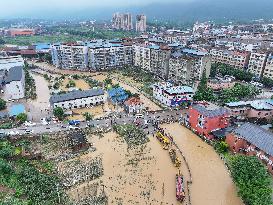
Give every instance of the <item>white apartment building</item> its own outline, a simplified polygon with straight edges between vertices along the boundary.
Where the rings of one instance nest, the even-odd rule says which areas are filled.
[[[58,94],[51,96],[50,100],[50,104],[52,108],[60,107],[66,110],[81,108],[92,106],[95,106],[104,103],[106,100],[106,96],[103,90],[101,89],[92,89],[90,90],[80,91],[76,90],[71,92],[59,95],[60,94]]]
[[[269,53],[267,60],[264,71],[263,76],[264,77],[265,77],[269,78],[273,80],[273,53],[271,53],[270,55]]]
[[[8,99],[20,99],[25,97],[25,78],[23,68],[22,66],[17,66],[15,67],[11,67],[8,72],[7,78],[4,80],[5,84],[5,97]]]
[[[139,32],[146,32],[147,28],[147,24],[146,20],[147,22],[147,17],[145,15],[141,14],[142,15],[137,15],[136,18],[136,31]]]
[[[218,49],[211,49],[210,52],[211,59],[213,63],[223,63],[234,67],[238,69],[245,69],[247,68],[250,56],[250,53],[248,52],[233,51]]]
[[[256,75],[256,77],[261,77],[263,73],[265,67],[268,54],[264,52],[254,52],[256,53],[251,53],[249,62],[248,67],[248,71]]]
[[[161,82],[163,83],[158,83],[153,86],[153,94],[154,98],[158,100],[163,104],[169,107],[173,107],[181,105],[183,103],[190,103],[194,94],[194,92],[192,88],[187,86],[172,86],[174,85],[168,82]]]
[[[129,13],[121,14],[123,13],[114,13],[113,15],[112,22],[112,27],[115,29],[129,30],[128,31],[133,29],[132,19],[132,15]]]

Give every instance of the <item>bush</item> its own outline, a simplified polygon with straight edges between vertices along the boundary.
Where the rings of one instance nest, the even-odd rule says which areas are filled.
[[[27,121],[27,114],[23,113],[18,114],[16,117],[16,121],[17,119],[18,123],[22,124],[23,123],[26,121]]]
[[[4,110],[6,107],[6,101],[0,98],[0,110]]]
[[[218,141],[214,143],[214,147],[217,152],[221,154],[223,154],[227,152],[228,150],[228,144],[224,141],[219,141],[221,142]]]
[[[55,117],[56,117],[60,120],[63,120],[64,116],[64,111],[61,107],[57,107],[53,109],[53,113]]]
[[[246,205],[272,205],[272,201],[271,196],[272,195],[271,178],[267,172],[266,167],[255,157],[251,157],[247,156],[237,155],[232,158],[230,162],[231,174],[237,186],[239,196],[241,196]]]

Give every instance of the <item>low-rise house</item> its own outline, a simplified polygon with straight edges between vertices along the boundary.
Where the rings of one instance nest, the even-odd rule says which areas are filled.
[[[9,69],[7,76],[8,77],[4,80],[5,86],[5,94],[7,99],[20,99],[25,97],[25,77],[24,73],[23,68],[22,66],[17,66]]]
[[[273,100],[269,99],[261,99],[263,100],[243,101],[233,102],[227,103],[225,104],[226,108],[230,110],[233,116],[236,117],[252,119],[264,119],[262,118],[269,120],[269,121],[273,119]]]
[[[229,127],[229,120],[230,114],[228,110],[222,107],[218,107],[214,105],[205,106],[203,105],[194,105],[189,108],[187,115],[185,116],[183,120],[185,125],[189,127],[195,132],[198,134],[202,135],[208,139],[212,139],[213,137],[212,133],[211,132],[225,128]]]
[[[141,98],[132,97],[130,98],[126,101],[124,102],[125,110],[126,112],[131,113],[141,113],[144,108],[144,103],[139,99]]]
[[[227,89],[234,87],[235,83],[235,82],[226,81],[224,80],[212,79],[208,81],[207,86],[216,91],[218,90]]]
[[[226,135],[226,141],[229,146],[229,148],[232,152],[237,153],[241,153],[245,154],[249,156],[256,156],[264,163],[265,163],[270,173],[273,174],[273,136],[272,132],[266,130],[257,125],[249,123],[245,123],[235,129],[230,133]]]
[[[58,94],[51,96],[50,100],[50,104],[52,108],[60,107],[64,109],[74,109],[81,108],[98,105],[104,103],[106,99],[104,91],[101,89],[92,89],[90,90],[80,91],[76,90],[63,94],[58,95]]]
[[[160,83],[154,84],[153,89],[153,97],[159,101],[163,104],[169,107],[173,107],[178,106],[184,103],[189,104],[192,102],[192,98],[194,94],[194,92],[192,88],[187,86],[173,86],[173,84],[168,82],[164,82]]]
[[[110,99],[113,103],[122,103],[127,100],[129,96],[128,95],[125,90],[121,87],[116,87],[118,88],[113,88],[108,91],[108,95]]]

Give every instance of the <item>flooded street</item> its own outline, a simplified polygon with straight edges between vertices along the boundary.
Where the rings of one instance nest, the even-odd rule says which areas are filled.
[[[34,73],[31,74],[35,81],[36,87],[37,99],[35,100],[28,100],[27,108],[28,114],[31,120],[35,121],[39,121],[42,118],[48,116],[48,112],[49,111],[45,110],[49,108],[49,104],[50,92],[48,87],[48,83],[44,78],[43,76],[37,74],[33,74]]]
[[[191,170],[193,183],[190,187],[192,205],[243,205],[242,200],[237,196],[236,189],[228,172],[223,162],[213,148],[204,142],[198,137],[186,128],[176,123],[177,124],[165,125],[161,126],[166,129],[166,132],[171,134],[181,150],[185,156]]]

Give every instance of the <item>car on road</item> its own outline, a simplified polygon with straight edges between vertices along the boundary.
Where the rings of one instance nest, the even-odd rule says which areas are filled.
[[[80,123],[80,121],[78,120],[70,120],[69,123],[69,125],[76,126],[74,125],[79,125]]]
[[[47,121],[46,118],[42,118],[41,121],[42,124],[45,125],[49,125],[51,123]]]
[[[80,128],[79,127],[70,125],[69,128],[69,130],[79,130]]]
[[[143,118],[143,114],[137,114],[136,113],[135,118]]]
[[[67,128],[67,126],[63,125],[61,125],[61,128]]]
[[[12,136],[17,135],[19,135],[19,132],[17,131],[12,131],[8,132],[8,135]]]
[[[25,132],[25,134],[31,134],[35,131],[31,130],[26,129]]]
[[[23,124],[27,127],[35,126],[37,124],[30,121],[27,121]]]

